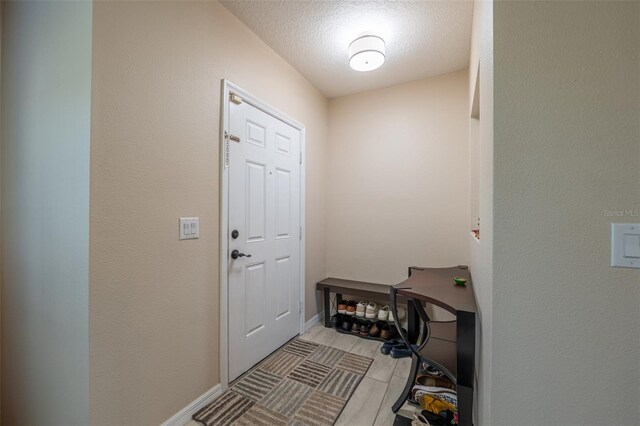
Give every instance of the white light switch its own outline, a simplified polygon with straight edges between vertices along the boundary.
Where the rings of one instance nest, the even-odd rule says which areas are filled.
[[[633,224],[611,223],[611,266],[620,267],[633,268],[640,269],[640,224]]]
[[[199,217],[187,217],[179,219],[179,240],[191,239],[195,239],[199,238]]]
[[[640,259],[640,234],[624,234],[625,246],[625,251],[624,258],[636,258]]]

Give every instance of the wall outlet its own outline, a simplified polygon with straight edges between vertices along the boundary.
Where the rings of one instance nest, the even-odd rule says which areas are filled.
[[[182,240],[191,239],[195,239],[199,238],[199,217],[185,217],[179,219],[179,239]]]

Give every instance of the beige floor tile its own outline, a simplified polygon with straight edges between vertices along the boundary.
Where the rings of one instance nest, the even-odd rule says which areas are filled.
[[[381,352],[377,352],[373,357],[373,362],[368,371],[366,375],[371,378],[387,383],[389,382],[394,372],[398,360],[391,357],[391,356],[382,354]]]
[[[410,371],[412,357],[408,357],[404,358],[399,358],[395,369],[393,375],[398,376],[406,379],[409,375]]]
[[[359,338],[358,340],[350,352],[359,355],[368,357],[373,358],[376,353],[379,352],[382,343],[374,340],[370,340]]]
[[[327,346],[331,346],[331,344],[336,338],[338,334],[334,329],[330,328],[323,327],[320,331],[309,339],[310,341]]]
[[[374,424],[374,426],[389,426],[393,424],[395,416],[391,409],[392,405],[394,404],[404,388],[407,379],[397,376],[392,376],[377,414]]]
[[[306,340],[311,340],[313,336],[317,335],[324,327],[321,323],[317,323],[304,333],[304,334],[300,335],[300,338]]]
[[[330,341],[327,345],[350,353],[352,349],[359,341],[364,340],[357,336],[341,333],[338,332],[332,329],[331,331],[335,334],[334,339]]]
[[[190,420],[190,421],[184,424],[183,426],[202,426],[201,424],[193,420]]]
[[[339,426],[347,425],[352,426],[366,426],[373,425],[377,414],[377,408],[382,403],[388,384],[365,376],[360,383],[351,397],[335,424]]]

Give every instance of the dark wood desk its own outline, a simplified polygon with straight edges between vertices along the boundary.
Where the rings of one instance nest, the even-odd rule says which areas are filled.
[[[475,325],[477,308],[469,269],[465,265],[448,268],[432,268],[410,267],[408,279],[392,287],[390,291],[394,316],[398,297],[406,297],[410,299],[424,324],[420,342],[417,348],[413,347],[411,372],[403,393],[393,407],[394,412],[398,411],[410,395],[420,363],[424,361],[443,371],[456,385],[458,404],[458,418],[460,426],[469,426],[473,424],[473,397],[475,366]],[[455,321],[444,323],[431,321],[424,308],[425,304],[437,305],[456,316]],[[453,277],[462,277],[467,279],[466,286],[455,286]],[[403,339],[408,342],[408,338],[400,329],[399,332]]]

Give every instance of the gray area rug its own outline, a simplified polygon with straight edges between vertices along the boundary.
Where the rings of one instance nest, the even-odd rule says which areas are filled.
[[[193,419],[206,426],[245,425],[249,426],[304,425],[333,425],[371,364],[372,359],[296,338],[291,341],[261,363],[231,386],[224,394],[194,414]]]

